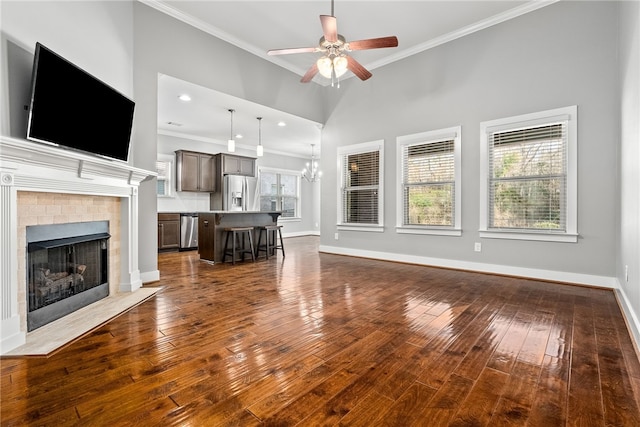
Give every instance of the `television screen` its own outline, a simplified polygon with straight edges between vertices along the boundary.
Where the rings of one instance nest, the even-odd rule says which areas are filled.
[[[32,90],[30,103],[27,139],[42,142],[51,143],[127,162],[133,120],[134,102],[101,81],[66,60],[41,44],[37,42],[32,77]]]

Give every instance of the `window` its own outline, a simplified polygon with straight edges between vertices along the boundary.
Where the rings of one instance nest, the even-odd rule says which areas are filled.
[[[383,231],[383,198],[382,194],[383,182],[382,166],[383,160],[383,141],[375,141],[370,143],[358,144],[339,148],[338,153],[340,164],[338,181],[340,186],[338,206],[338,228],[345,230],[374,231]]]
[[[461,193],[460,189],[461,175],[461,127],[445,129],[398,137],[397,141],[399,165],[398,170],[398,181],[400,185],[397,202],[397,233],[461,235]]]
[[[157,183],[157,197],[167,197],[171,196],[171,185],[172,163],[171,161],[158,160],[156,161]]]
[[[300,210],[299,205],[300,195],[299,191],[300,187],[300,179],[299,172],[264,168],[261,168],[259,173],[260,199],[260,211],[282,211],[281,219],[300,218]]]
[[[481,123],[481,155],[482,167],[481,194],[481,237],[522,239],[573,242],[577,242],[577,106]]]

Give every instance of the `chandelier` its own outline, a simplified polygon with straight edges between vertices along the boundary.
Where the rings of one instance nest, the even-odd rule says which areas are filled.
[[[302,177],[311,183],[315,182],[320,180],[322,172],[318,170],[318,163],[315,159],[314,152],[314,148],[315,144],[311,144],[312,150],[311,161],[306,163],[306,167],[302,170]]]

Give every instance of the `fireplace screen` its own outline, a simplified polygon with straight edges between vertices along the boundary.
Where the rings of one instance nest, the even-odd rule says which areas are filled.
[[[28,309],[27,322],[29,331],[52,321],[108,295],[108,233],[98,233],[32,242],[28,243],[28,255],[27,259],[28,273]]]

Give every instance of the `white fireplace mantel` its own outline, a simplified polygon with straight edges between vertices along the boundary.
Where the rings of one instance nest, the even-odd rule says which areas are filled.
[[[143,180],[156,176],[155,172],[133,167],[126,163],[22,139],[0,136],[0,240],[1,244],[0,261],[0,355],[25,343],[26,332],[20,330],[20,314],[18,310],[18,280],[17,191],[26,191],[83,194],[97,196],[120,197],[122,202],[121,233],[122,244],[121,253],[121,273],[119,288],[121,292],[133,292],[142,286],[138,264],[138,187]]]

